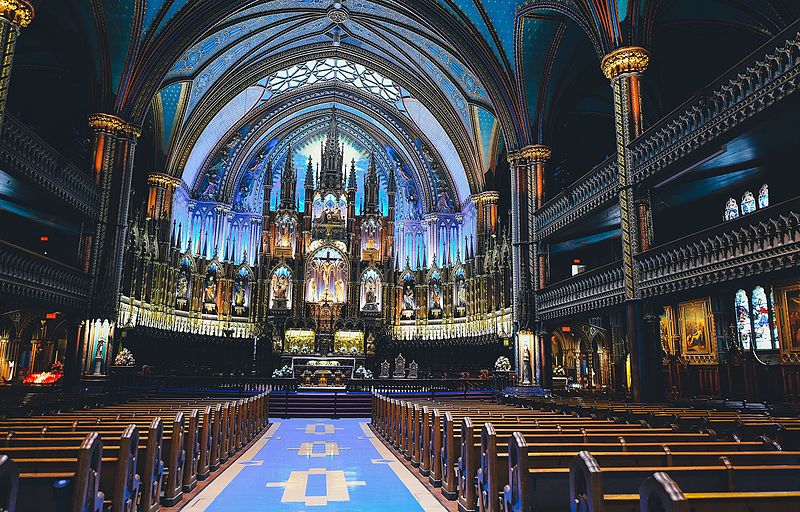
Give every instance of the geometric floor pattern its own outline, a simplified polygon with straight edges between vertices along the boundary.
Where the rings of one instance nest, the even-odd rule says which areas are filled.
[[[288,512],[311,511],[441,512],[445,510],[437,500],[385,447],[368,428],[369,419],[276,419],[268,432],[251,447],[240,459],[193,499],[183,510],[189,512],[250,512],[265,511]]]

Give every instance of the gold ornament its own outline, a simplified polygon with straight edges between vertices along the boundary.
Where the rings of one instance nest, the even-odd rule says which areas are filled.
[[[5,19],[18,26],[23,28],[28,26],[32,21],[34,17],[34,8],[27,0],[0,0],[0,17]]]
[[[508,158],[508,162],[514,162],[523,159],[529,159],[536,162],[543,162],[548,160],[552,154],[550,148],[544,145],[530,145],[509,153]]]
[[[119,117],[114,115],[102,113],[90,114],[88,123],[91,128],[97,131],[103,131],[120,136],[129,136],[133,138],[138,138],[141,134],[141,129],[134,125],[125,121]]]
[[[617,49],[603,57],[600,66],[603,73],[609,79],[613,79],[623,73],[640,72],[645,71],[649,63],[650,55],[648,51],[641,47],[623,47]]]
[[[180,179],[175,177],[160,173],[153,173],[148,176],[148,185],[153,186],[158,186],[163,188],[178,187],[182,181]]]

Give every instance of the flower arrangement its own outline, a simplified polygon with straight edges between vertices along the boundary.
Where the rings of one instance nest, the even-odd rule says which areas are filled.
[[[502,372],[506,372],[511,371],[511,364],[508,358],[504,356],[499,356],[494,365],[495,371]]]
[[[135,359],[131,351],[127,348],[123,348],[116,356],[114,360],[114,366],[135,366]]]
[[[50,372],[54,373],[63,373],[64,366],[62,362],[60,361],[55,361],[51,366]]]
[[[289,378],[293,376],[293,370],[288,365],[284,365],[281,369],[274,369],[272,376],[274,378]]]
[[[355,376],[359,378],[365,379],[369,379],[373,378],[373,376],[372,371],[366,369],[363,365],[359,365],[357,369],[355,371]]]
[[[553,375],[555,376],[562,377],[566,375],[565,369],[560,365],[556,365],[553,369]]]

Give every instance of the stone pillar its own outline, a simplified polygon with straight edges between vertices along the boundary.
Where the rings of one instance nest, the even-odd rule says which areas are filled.
[[[100,113],[89,116],[89,125],[94,133],[93,172],[100,189],[100,214],[94,238],[91,267],[93,276],[92,299],[92,318],[106,320],[113,325],[117,319],[121,278],[127,227],[135,145],[141,132],[139,128],[114,115]]]
[[[649,387],[641,381],[647,378],[647,374],[643,371],[646,364],[644,360],[645,352],[643,345],[646,341],[645,329],[643,325],[641,304],[638,286],[639,279],[635,256],[640,250],[641,243],[640,239],[639,212],[634,200],[634,184],[631,159],[628,147],[632,140],[642,133],[642,113],[640,87],[641,75],[646,69],[649,62],[649,52],[643,48],[637,47],[622,47],[606,55],[601,62],[601,70],[611,83],[614,107],[618,179],[620,187],[619,195],[625,295],[626,303],[626,329],[629,342],[631,359],[631,385],[634,402],[646,399],[642,389]]]
[[[536,253],[535,211],[543,203],[544,166],[551,155],[550,149],[542,145],[531,145],[510,153],[508,157],[512,178],[512,251],[513,305],[515,344],[519,344],[519,336],[522,331],[531,336],[535,320],[535,291],[539,283],[538,259]],[[516,364],[519,372],[524,361],[518,360]],[[514,354],[520,354],[519,346]],[[533,359],[541,360],[540,356]]]
[[[0,4],[0,125],[1,127],[6,105],[16,41],[21,28],[27,27],[32,22],[34,15],[34,7],[26,0],[2,0]]]

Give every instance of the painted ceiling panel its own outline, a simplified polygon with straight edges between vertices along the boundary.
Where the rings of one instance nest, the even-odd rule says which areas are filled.
[[[162,132],[162,147],[165,151],[169,148],[174,129],[177,123],[180,112],[179,107],[182,101],[185,101],[185,96],[190,84],[185,82],[181,82],[170,85],[159,92],[159,98],[161,105],[162,121],[163,125]]]
[[[164,27],[180,10],[182,8],[189,3],[190,0],[171,0],[172,2],[166,14],[157,29],[159,31],[164,28]]]
[[[118,91],[123,75],[131,39],[131,34],[133,27],[135,6],[135,2],[128,0],[106,0],[104,7],[105,20],[109,36],[109,45],[111,54],[112,80],[112,90]]]
[[[462,204],[471,196],[470,187],[465,168],[451,139],[430,111],[420,102],[412,97],[404,100],[407,109],[412,118],[420,129],[436,148],[452,178],[455,184],[459,200]]]
[[[477,137],[479,141],[479,146],[484,172],[493,165],[490,161],[491,153],[491,145],[496,126],[496,119],[492,113],[481,107],[475,107],[475,116]]]
[[[217,144],[224,136],[261,98],[264,89],[256,86],[243,91],[221,109],[204,129],[194,146],[183,171],[183,181],[190,186],[195,182],[206,158]]]

